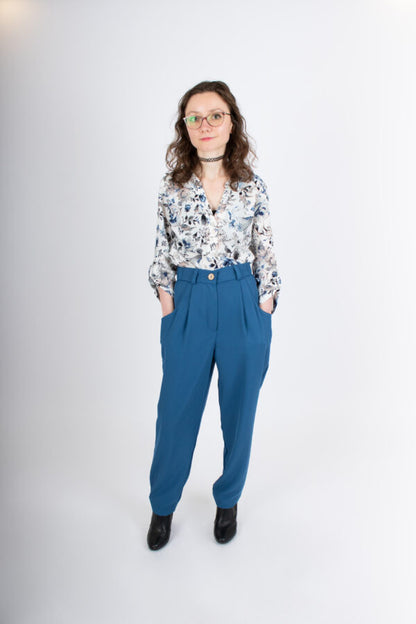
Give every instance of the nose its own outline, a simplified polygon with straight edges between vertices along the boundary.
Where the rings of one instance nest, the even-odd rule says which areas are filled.
[[[208,122],[206,118],[204,118],[200,127],[200,129],[204,129],[204,127],[210,129],[211,127]],[[205,123],[205,127],[204,125]]]

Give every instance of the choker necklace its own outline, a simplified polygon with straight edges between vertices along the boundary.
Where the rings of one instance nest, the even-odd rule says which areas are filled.
[[[199,160],[206,162],[212,162],[217,161],[223,158],[224,158],[225,154],[222,155],[217,157],[207,158],[199,157]]]

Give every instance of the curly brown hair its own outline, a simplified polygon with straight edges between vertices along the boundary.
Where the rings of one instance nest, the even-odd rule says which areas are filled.
[[[203,81],[188,90],[179,101],[178,110],[178,116],[175,125],[176,136],[174,140],[168,147],[165,160],[167,165],[171,172],[172,181],[180,187],[191,178],[193,172],[200,171],[201,167],[196,149],[191,143],[183,119],[188,101],[194,94],[206,92],[215,92],[229,105],[233,129],[226,146],[223,162],[223,166],[230,179],[231,188],[237,190],[237,181],[252,181],[254,173],[251,166],[257,157],[246,130],[246,123],[244,118],[241,114],[235,98],[231,92],[227,84],[221,81]]]

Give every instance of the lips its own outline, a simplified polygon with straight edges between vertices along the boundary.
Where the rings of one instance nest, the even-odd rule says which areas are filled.
[[[205,141],[210,140],[214,137],[204,137],[206,138],[201,138],[202,141]]]

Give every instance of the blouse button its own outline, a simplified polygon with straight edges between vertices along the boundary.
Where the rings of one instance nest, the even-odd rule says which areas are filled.
[[[211,274],[208,274],[208,279],[213,280],[214,278],[215,277],[213,273],[209,273]]]

